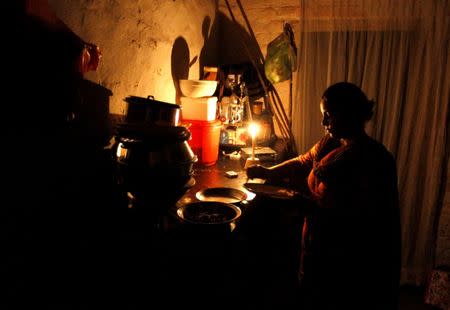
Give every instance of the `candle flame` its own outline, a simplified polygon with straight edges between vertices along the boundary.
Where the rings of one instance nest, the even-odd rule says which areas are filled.
[[[248,130],[253,140],[255,138],[258,133],[260,128],[258,124],[256,123],[250,123],[248,127]]]

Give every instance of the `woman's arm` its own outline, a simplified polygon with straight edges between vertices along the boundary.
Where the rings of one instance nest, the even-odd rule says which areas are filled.
[[[302,189],[306,186],[306,179],[313,165],[313,155],[315,151],[314,147],[309,151],[302,155],[292,158],[281,163],[270,167],[265,167],[258,165],[247,168],[247,176],[252,179],[257,178],[265,179],[268,183],[282,185],[286,185],[293,188]]]

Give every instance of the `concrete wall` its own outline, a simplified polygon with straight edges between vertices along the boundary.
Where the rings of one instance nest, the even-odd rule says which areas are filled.
[[[216,0],[135,0],[131,1],[107,0],[49,0],[60,18],[85,40],[97,44],[103,52],[103,58],[97,72],[88,72],[86,78],[113,92],[110,98],[109,112],[113,114],[124,114],[126,106],[123,100],[128,95],[144,96],[152,95],[158,100],[177,104],[177,89],[176,78],[199,78],[200,63],[215,63],[217,58],[217,36],[211,30],[216,19],[217,4]]]

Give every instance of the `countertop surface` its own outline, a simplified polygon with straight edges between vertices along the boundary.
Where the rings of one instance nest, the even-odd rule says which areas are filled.
[[[197,192],[207,188],[222,187],[234,188],[245,192],[249,192],[242,186],[247,182],[247,177],[244,168],[244,164],[241,159],[232,159],[225,157],[219,157],[218,161],[214,165],[208,166],[203,166],[199,165],[194,167],[194,173],[195,185],[187,191],[185,195],[180,199],[179,203],[187,203],[196,200],[195,195]],[[236,172],[236,177],[228,177],[226,172]]]
[[[236,190],[242,192],[247,198],[233,204],[241,209],[243,216],[251,205],[254,198],[255,194],[245,189],[244,185],[248,180],[244,168],[245,162],[241,159],[233,159],[224,156],[220,156],[215,164],[207,166],[195,164],[192,178],[181,195],[177,192],[171,193],[170,188],[167,193],[154,193],[147,198],[145,202],[139,201],[128,193],[128,204],[124,213],[132,214],[136,214],[140,221],[143,216],[157,221],[156,225],[158,230],[163,233],[173,231],[179,229],[183,224],[176,214],[177,209],[182,206],[191,203],[200,201],[197,196],[198,192],[208,189],[223,188]],[[158,200],[165,200],[158,197],[164,195],[180,196],[175,203],[162,203]],[[263,180],[255,179],[250,182],[263,182]],[[234,176],[229,176],[226,172],[231,172]],[[147,229],[152,225],[149,222]]]
[[[299,258],[302,218],[285,213],[281,202],[254,198],[248,201],[236,203],[242,210],[242,215],[236,222],[236,226],[226,230],[216,230],[199,226],[187,225],[177,220],[173,211],[184,204],[197,201],[196,193],[207,188],[226,187],[247,191],[243,186],[247,181],[243,160],[221,157],[213,166],[196,166],[194,174],[195,184],[189,188],[173,207],[169,208],[167,214],[161,213],[150,220],[148,213],[140,213],[132,208],[128,210],[132,215],[129,219],[128,232],[122,235],[122,251],[127,253],[122,260],[128,267],[127,272],[120,272],[121,282],[130,283],[126,288],[127,294],[132,295],[144,288],[136,283],[133,273],[138,274],[147,269],[144,274],[151,277],[151,281],[157,288],[156,298],[162,298],[175,290],[180,299],[169,300],[176,304],[211,307],[219,301],[224,306],[228,301],[230,306],[238,304],[263,307],[269,303],[286,304],[293,303],[295,299]],[[230,178],[225,175],[227,171],[237,172],[237,177]]]
[[[244,190],[243,185],[247,180],[243,161],[222,157],[214,165],[206,167],[196,166],[193,177],[195,183],[180,196],[169,197],[179,203],[164,206],[157,202],[166,201],[168,193],[152,192],[155,201],[146,201],[144,205],[137,206],[125,195],[115,196],[111,199],[90,200],[82,212],[75,213],[70,209],[55,209],[58,213],[45,213],[38,218],[54,224],[44,229],[41,239],[35,232],[43,229],[43,224],[30,217],[30,223],[35,223],[14,240],[15,250],[10,252],[11,273],[16,284],[10,291],[18,296],[34,296],[38,298],[50,298],[55,301],[101,303],[112,302],[130,305],[145,305],[156,309],[177,307],[215,309],[225,307],[261,309],[272,303],[277,305],[277,309],[287,309],[283,304],[292,303],[295,298],[301,233],[301,218],[287,215],[279,202],[255,198],[247,203],[236,204],[243,210],[234,229],[220,230],[203,229],[180,222],[172,211],[181,204],[196,201],[195,194],[200,190],[213,187],[228,187]],[[237,172],[237,177],[231,179],[225,175],[227,171]]]

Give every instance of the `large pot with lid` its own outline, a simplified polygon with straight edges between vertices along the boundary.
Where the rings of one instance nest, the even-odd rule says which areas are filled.
[[[179,121],[181,105],[161,101],[155,100],[153,96],[142,97],[136,96],[129,96],[124,99],[127,104],[126,113],[125,118],[127,122],[134,123],[139,123],[139,122],[153,125],[172,126],[177,126]]]
[[[193,165],[198,160],[187,142],[190,137],[190,133],[185,127],[179,126],[170,127],[166,126],[142,126],[134,124],[122,124],[118,126],[119,134],[116,138],[116,161],[121,181],[128,191],[138,195],[150,196],[156,194],[165,194],[177,192],[181,189],[185,189],[190,184],[192,184],[192,178],[194,171]]]

